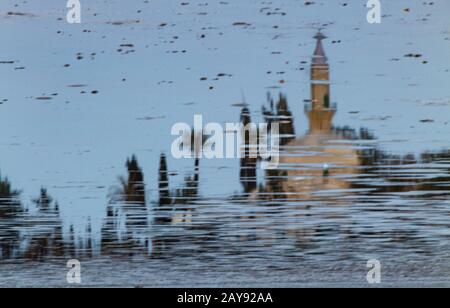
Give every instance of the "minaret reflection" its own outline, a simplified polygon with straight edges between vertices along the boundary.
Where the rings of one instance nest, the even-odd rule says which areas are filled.
[[[309,198],[314,198],[316,192],[321,191],[350,189],[350,183],[344,179],[358,172],[358,167],[361,163],[358,153],[346,136],[345,131],[333,128],[333,117],[337,111],[336,104],[331,103],[330,86],[330,69],[323,45],[324,35],[319,31],[314,38],[316,39],[316,45],[311,64],[311,99],[305,106],[305,110],[309,123],[309,129],[306,134],[289,141],[285,145],[280,155],[280,168],[274,173],[266,173],[267,190],[273,193],[272,197],[276,199]]]
[[[309,120],[310,133],[330,133],[332,128],[332,121],[336,111],[336,105],[330,103],[330,77],[328,61],[323,47],[322,40],[326,38],[321,32],[318,32],[315,38],[317,40],[314,54],[312,59],[311,72],[311,103],[305,106],[305,111]]]

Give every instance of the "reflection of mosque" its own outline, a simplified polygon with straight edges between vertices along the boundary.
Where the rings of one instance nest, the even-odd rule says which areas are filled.
[[[349,189],[349,182],[340,180],[340,175],[347,175],[357,172],[357,167],[360,163],[358,154],[351,145],[345,142],[345,136],[333,129],[332,120],[336,111],[336,105],[331,103],[329,71],[329,67],[322,43],[324,37],[320,32],[316,35],[317,43],[312,62],[311,71],[311,101],[304,107],[309,121],[309,132],[304,136],[289,142],[281,156],[281,169],[285,169],[287,180],[282,183],[282,190],[291,198],[307,197],[310,192],[324,190]]]
[[[144,173],[134,156],[126,162],[128,178],[120,178],[119,186],[113,191],[107,208],[99,244],[94,244],[90,222],[87,226],[85,239],[81,240],[72,227],[64,228],[59,212],[59,206],[42,190],[39,198],[34,201],[38,212],[31,214],[21,203],[19,191],[13,189],[8,179],[0,177],[0,260],[13,258],[38,259],[45,257],[91,257],[95,251],[103,255],[130,256],[134,254],[165,256],[171,253],[187,255],[215,250],[223,253],[223,242],[232,237],[223,234],[224,230],[233,234],[236,223],[240,220],[250,223],[259,219],[258,215],[237,210],[231,215],[222,204],[236,203],[243,207],[250,201],[258,206],[269,203],[277,204],[294,200],[309,203],[313,199],[321,204],[339,203],[338,193],[355,196],[359,193],[364,202],[376,194],[407,192],[423,192],[429,194],[428,199],[439,198],[448,198],[450,151],[423,153],[420,157],[391,155],[360,140],[375,140],[365,128],[357,131],[347,127],[340,128],[333,126],[333,119],[338,107],[331,102],[330,71],[322,42],[325,37],[319,32],[316,36],[316,47],[311,64],[311,100],[304,106],[309,122],[309,130],[304,136],[296,137],[294,126],[294,117],[289,108],[287,98],[282,94],[276,102],[269,96],[269,108],[263,106],[263,114],[269,125],[276,122],[280,127],[281,148],[279,169],[265,171],[263,183],[258,183],[258,159],[245,157],[241,159],[240,179],[245,193],[225,200],[215,200],[221,206],[210,212],[208,206],[213,201],[204,199],[199,193],[201,166],[200,159],[194,159],[192,175],[186,177],[182,187],[174,190],[170,188],[168,167],[165,155],[160,157],[159,180],[159,199],[151,203],[146,192]],[[305,233],[315,233],[296,225],[290,225],[289,234],[298,234],[297,241],[304,246]],[[263,229],[264,221],[260,221],[257,228],[266,239],[270,237],[267,233],[274,221],[267,219],[268,228]],[[242,124],[251,123],[250,109],[244,108],[241,115]],[[249,242],[261,238],[248,232]],[[295,217],[302,222],[310,213],[299,216],[297,212]],[[333,194],[326,200],[320,194],[326,192]],[[357,230],[346,230],[345,233],[357,233]],[[63,230],[70,229],[69,234],[63,235]],[[241,239],[245,231],[239,230]],[[263,217],[269,217],[267,213],[262,213]],[[230,229],[222,227],[227,223]]]
[[[357,152],[347,140],[348,131],[334,128],[332,122],[337,109],[335,104],[331,102],[330,87],[330,74],[328,61],[324,49],[322,41],[325,37],[320,31],[315,37],[317,41],[311,67],[311,99],[305,106],[305,110],[309,123],[309,130],[307,134],[299,138],[295,138],[294,135],[286,135],[286,126],[293,127],[294,118],[288,111],[287,101],[285,97],[281,96],[276,110],[284,109],[284,114],[277,112],[265,112],[274,122],[274,114],[284,121],[279,123],[282,136],[280,158],[280,167],[274,171],[268,171],[266,175],[267,181],[263,190],[267,192],[282,193],[288,198],[307,198],[311,192],[322,190],[344,189],[349,188],[349,183],[340,179],[339,174],[345,174],[356,173],[361,162]],[[247,189],[247,183],[242,183]],[[291,128],[290,133],[295,130]],[[245,189],[248,193],[252,191]]]
[[[421,190],[445,190],[443,186],[428,182],[427,177],[419,172],[415,178],[395,166],[406,166],[421,163],[429,164],[435,161],[445,162],[450,153],[446,150],[436,153],[424,153],[418,158],[413,155],[391,155],[373,145],[375,138],[368,130],[363,128],[358,131],[348,127],[337,127],[333,125],[333,118],[337,110],[337,104],[331,102],[330,79],[330,69],[323,45],[324,35],[319,31],[315,37],[316,45],[311,66],[311,98],[305,105],[304,109],[309,122],[309,130],[303,137],[295,137],[294,117],[290,111],[286,97],[281,95],[276,105],[269,97],[270,108],[262,107],[268,123],[278,122],[280,126],[281,145],[279,169],[266,171],[264,183],[258,185],[257,176],[257,163],[245,157],[241,163],[241,180],[245,193],[251,195],[252,199],[299,199],[303,200],[313,198],[319,192],[350,192],[356,189],[368,189],[365,194],[376,193]],[[362,179],[372,177],[385,184],[374,187]],[[438,179],[448,178],[448,170],[444,169],[445,176]],[[250,117],[249,112],[246,108],[243,113]]]

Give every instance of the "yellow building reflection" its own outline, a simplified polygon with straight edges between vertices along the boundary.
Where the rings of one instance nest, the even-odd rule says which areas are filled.
[[[281,189],[287,198],[300,198],[304,199],[310,197],[316,192],[330,190],[345,190],[350,188],[351,183],[347,181],[348,177],[358,172],[358,167],[361,163],[359,156],[349,140],[333,130],[333,118],[337,110],[336,104],[331,102],[330,87],[330,70],[327,57],[324,50],[323,41],[326,37],[319,31],[316,36],[316,46],[311,65],[311,101],[305,105],[305,112],[309,121],[309,130],[306,135],[291,141],[287,143],[280,156],[280,167],[283,171]]]

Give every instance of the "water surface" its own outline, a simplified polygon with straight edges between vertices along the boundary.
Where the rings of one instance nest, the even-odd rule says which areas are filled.
[[[384,3],[385,16],[381,25],[368,25],[365,20],[366,9],[361,4],[330,1],[307,5],[302,1],[258,2],[190,1],[186,6],[174,1],[129,1],[127,7],[118,2],[90,1],[84,4],[82,25],[70,25],[65,22],[65,6],[46,0],[38,4],[4,0],[0,6],[0,31],[5,43],[0,46],[0,286],[66,286],[66,261],[75,258],[83,262],[83,285],[102,286],[366,286],[367,260],[376,258],[382,262],[384,286],[448,286],[449,256],[450,129],[448,123],[450,64],[449,2],[443,0],[430,3]],[[202,114],[207,122],[238,122],[248,116],[255,122],[267,121],[282,122],[283,133],[280,168],[268,171],[260,169],[260,161],[251,159],[217,160],[196,159],[176,160],[170,155],[172,125],[179,121],[191,124],[195,114]],[[310,67],[315,41],[313,37],[319,28],[330,37],[323,41],[330,65],[333,118],[307,111],[311,100]]]

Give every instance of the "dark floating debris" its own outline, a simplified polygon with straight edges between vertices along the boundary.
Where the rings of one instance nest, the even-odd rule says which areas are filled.
[[[73,85],[69,85],[66,87],[73,88],[81,88],[86,87],[89,85],[81,84],[71,84]]]
[[[167,117],[163,116],[160,116],[156,117],[146,116],[148,117],[143,117],[137,118],[137,120],[144,121],[159,120],[165,119]]]
[[[12,16],[27,17],[36,17],[36,15],[30,13],[22,12],[17,12],[11,11],[7,13],[8,16]]]
[[[230,106],[234,107],[243,108],[250,106],[246,103],[235,103]]]
[[[140,20],[125,20],[121,21],[110,21],[105,24],[116,26],[119,26],[132,24],[136,24],[140,23]]]
[[[235,22],[234,21],[233,26],[238,26],[247,27],[251,26],[251,24],[246,22]]]
[[[403,57],[412,58],[420,58],[424,55],[420,54],[416,54],[410,53],[411,54],[407,54]]]

